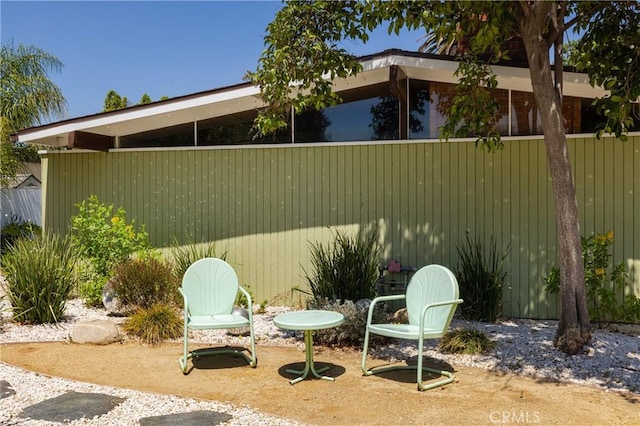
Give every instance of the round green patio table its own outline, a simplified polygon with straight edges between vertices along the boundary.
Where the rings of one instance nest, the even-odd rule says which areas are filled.
[[[306,378],[310,372],[318,378],[331,381],[336,380],[333,378],[319,374],[329,369],[329,367],[324,367],[318,370],[315,369],[313,357],[313,331],[316,330],[330,328],[341,325],[344,321],[344,316],[340,313],[332,311],[322,310],[304,310],[284,313],[276,316],[273,321],[276,326],[282,329],[295,330],[300,330],[304,331],[306,359],[304,370],[299,370],[287,369],[286,372],[294,374],[301,374],[297,378],[290,380],[290,384],[294,384],[299,382]]]

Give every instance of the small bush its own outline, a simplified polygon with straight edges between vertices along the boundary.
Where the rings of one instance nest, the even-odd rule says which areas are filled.
[[[75,271],[77,287],[74,291],[73,296],[81,298],[86,306],[93,307],[102,307],[102,291],[108,279],[108,277],[98,274],[93,264],[87,258],[81,258],[76,261]]]
[[[375,287],[379,274],[378,268],[379,264],[378,260],[380,248],[377,242],[378,234],[372,231],[365,235],[350,237],[336,230],[334,241],[325,247],[321,244],[311,244],[311,260],[314,270],[312,275],[305,274],[314,300],[319,303],[324,303],[325,299],[332,300],[347,300],[356,301],[362,299],[372,299],[376,296]]]
[[[178,291],[179,282],[171,267],[152,257],[144,257],[136,259],[129,259],[116,266],[111,282],[120,304],[118,308],[126,310],[147,309],[158,303],[175,306],[181,298]]]
[[[1,259],[1,265],[7,281],[7,296],[10,303],[14,321],[21,323],[35,324],[54,323],[58,322],[63,316],[67,299],[76,285],[76,276],[74,272],[75,259],[77,252],[69,238],[51,234],[44,234],[33,239],[19,239]]]
[[[496,240],[492,234],[487,253],[479,240],[472,242],[467,231],[466,238],[466,243],[461,243],[456,247],[460,258],[460,263],[454,272],[459,284],[460,297],[465,302],[459,306],[460,315],[465,319],[477,321],[495,322],[502,313],[502,294],[508,273],[503,270],[504,262],[510,250],[509,245],[502,255],[498,253]]]
[[[83,301],[86,306],[91,307],[102,307],[103,305],[102,295],[105,285],[109,278],[102,276],[95,276],[94,278],[88,281],[81,283],[79,287],[80,297]]]
[[[323,302],[311,301],[309,305],[309,309],[314,309],[329,310],[341,313],[344,317],[344,321],[342,325],[336,327],[314,331],[314,342],[328,346],[362,346],[366,329],[367,317],[369,308],[368,304],[357,304],[350,301],[341,302],[325,300]],[[388,321],[388,316],[381,304],[374,311],[373,322],[380,323]],[[385,337],[374,335],[370,335],[371,342],[382,341]]]
[[[92,261],[96,268],[97,273],[102,276],[109,276],[113,267],[135,253],[149,248],[148,236],[143,227],[138,233],[134,231],[134,220],[130,225],[126,223],[124,208],[120,208],[112,215],[113,205],[107,206],[101,203],[96,196],[92,195],[86,200],[76,205],[79,209],[79,213],[72,217],[72,236],[79,243],[83,255]]]
[[[446,333],[440,341],[439,348],[442,352],[458,354],[480,354],[488,352],[495,348],[496,343],[489,338],[486,334],[476,329],[470,328],[459,328]]]
[[[41,227],[29,221],[24,221],[14,215],[9,223],[6,224],[0,231],[0,252],[4,253],[8,250],[10,246],[14,244],[14,242],[22,238],[32,238],[41,235]]]
[[[234,305],[239,307],[248,308],[248,301],[244,293],[240,291],[238,291],[236,298],[234,302]],[[252,302],[253,306],[256,302],[255,298],[251,290],[248,286],[247,287],[246,285],[242,287],[248,292]]]
[[[640,322],[640,299],[635,296],[632,291],[626,291],[631,285],[623,261],[615,265],[610,265],[610,249],[614,241],[613,230],[606,234],[599,234],[586,237],[582,237],[582,255],[584,264],[585,282],[587,293],[587,303],[590,319],[601,326],[605,325],[609,322],[621,322],[636,323]],[[556,295],[560,290],[560,270],[554,266],[550,271],[549,276],[545,278],[546,283],[545,291]]]
[[[209,257],[218,258],[225,260],[226,256],[226,252],[219,256],[216,255],[216,246],[215,242],[203,242],[199,244],[191,242],[181,247],[175,239],[171,250],[173,267],[176,275],[181,280],[189,266],[198,260]]]
[[[139,310],[126,320],[123,325],[124,330],[129,334],[140,338],[142,342],[154,345],[158,345],[164,341],[181,337],[183,333],[183,319],[178,313],[175,308],[163,303],[157,303],[150,307]]]

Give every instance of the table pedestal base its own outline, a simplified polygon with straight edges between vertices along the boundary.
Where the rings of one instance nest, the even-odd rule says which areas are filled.
[[[315,369],[313,357],[313,340],[312,336],[313,330],[304,330],[305,345],[306,361],[304,370],[299,370],[287,369],[286,372],[294,374],[301,374],[301,376],[294,379],[290,380],[290,384],[295,384],[305,379],[310,372],[316,377],[325,380],[332,381],[336,380],[332,377],[320,375],[321,372],[327,371],[330,367],[323,367],[318,370]]]

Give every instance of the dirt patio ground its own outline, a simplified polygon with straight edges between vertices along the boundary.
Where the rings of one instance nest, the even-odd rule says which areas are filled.
[[[414,371],[402,371],[367,377],[361,376],[359,351],[321,348],[315,355],[316,363],[332,367],[326,374],[336,377],[335,383],[311,378],[291,386],[286,368],[302,368],[306,356],[300,350],[290,347],[258,347],[258,367],[252,370],[242,358],[230,356],[211,357],[198,361],[188,375],[183,375],[177,362],[182,350],[180,345],[168,344],[158,347],[144,346],[135,342],[103,346],[83,345],[56,342],[8,344],[0,345],[0,361],[43,374],[103,385],[245,405],[262,412],[309,424],[330,425],[485,424],[640,425],[640,395],[606,391],[591,387],[544,381],[510,375],[498,374],[475,368],[450,366],[455,371],[457,382],[441,388],[420,392],[416,390]],[[372,365],[380,365],[383,361],[373,360]]]

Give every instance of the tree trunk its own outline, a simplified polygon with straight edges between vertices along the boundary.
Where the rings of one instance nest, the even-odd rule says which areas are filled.
[[[583,259],[576,194],[571,165],[566,140],[562,111],[562,96],[555,90],[550,63],[549,46],[544,38],[548,23],[544,17],[555,11],[541,4],[531,7],[529,15],[522,18],[520,25],[527,52],[533,90],[541,117],[545,143],[554,195],[561,283],[561,308],[559,324],[554,343],[562,351],[569,354],[577,354],[591,340],[591,328],[587,309]]]

